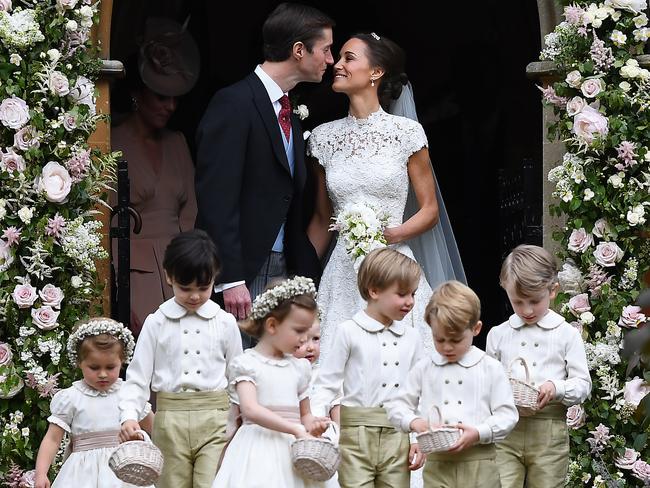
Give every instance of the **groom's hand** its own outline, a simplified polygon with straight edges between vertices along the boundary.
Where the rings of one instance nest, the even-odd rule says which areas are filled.
[[[243,284],[224,290],[223,293],[224,303],[226,311],[234,315],[239,320],[243,320],[249,315],[251,307],[251,300],[250,293],[245,284]]]

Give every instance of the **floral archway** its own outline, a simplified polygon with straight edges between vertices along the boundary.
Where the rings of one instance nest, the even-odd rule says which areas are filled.
[[[103,154],[89,147],[88,140],[102,116],[96,113],[96,82],[101,62],[90,38],[91,29],[98,20],[99,2],[88,0],[0,0],[0,430],[0,478],[9,486],[30,486],[30,478],[38,445],[46,429],[50,397],[61,387],[69,385],[75,377],[75,366],[68,363],[65,348],[68,335],[78,320],[100,313],[97,304],[102,292],[95,265],[96,260],[108,257],[103,247],[98,208],[103,204],[114,171],[115,155]]]
[[[560,279],[563,292],[559,298],[562,314],[582,332],[593,382],[593,393],[584,405],[570,407],[567,420],[571,430],[571,462],[567,485],[603,487],[646,486],[650,484],[648,425],[650,414],[650,359],[640,351],[648,337],[647,318],[635,301],[643,285],[643,277],[650,266],[650,242],[648,238],[648,216],[650,201],[650,72],[637,61],[650,37],[646,0],[606,0],[600,3],[576,0],[564,7],[564,19],[546,39],[541,58],[553,61],[560,80],[542,89],[544,102],[553,108],[557,118],[549,127],[550,137],[560,139],[567,149],[561,164],[550,171],[547,178],[555,184],[555,201],[550,210],[553,215],[565,217],[566,224],[553,235],[561,246],[560,254],[564,261]]]

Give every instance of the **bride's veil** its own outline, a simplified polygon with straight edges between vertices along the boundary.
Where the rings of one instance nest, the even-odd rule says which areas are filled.
[[[417,261],[421,266],[429,284],[433,288],[444,281],[453,279],[466,283],[466,277],[456,242],[433,167],[431,166],[436,189],[436,194],[439,211],[439,222],[430,230],[408,241]],[[392,102],[389,109],[390,114],[403,116],[418,121],[412,88],[410,82],[403,87],[400,97]],[[408,219],[420,209],[412,185],[409,185],[409,192],[404,215],[404,220]]]

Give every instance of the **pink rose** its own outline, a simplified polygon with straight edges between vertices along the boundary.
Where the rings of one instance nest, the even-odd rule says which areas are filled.
[[[66,76],[62,73],[58,71],[53,71],[50,76],[48,83],[49,88],[51,93],[58,96],[63,96],[68,95],[70,91],[69,82]]]
[[[16,285],[12,294],[13,299],[19,308],[27,308],[31,307],[37,298],[36,288],[27,283]]]
[[[45,192],[45,197],[48,201],[56,203],[61,203],[65,201],[71,189],[72,180],[66,168],[57,162],[51,161],[44,166],[38,185],[38,189]]]
[[[43,305],[48,305],[55,308],[59,308],[64,297],[64,295],[61,289],[51,284],[46,284],[39,292]]]
[[[31,470],[23,473],[20,480],[19,488],[35,488],[35,483],[36,477],[35,470]]]
[[[578,429],[585,425],[586,416],[585,411],[581,404],[577,404],[572,406],[567,409],[566,420],[567,426],[572,429]]]
[[[623,308],[621,315],[618,322],[618,325],[628,328],[635,328],[646,321],[646,317],[641,311],[641,307],[632,305]]]
[[[573,131],[577,137],[587,144],[591,144],[597,136],[605,136],[608,132],[608,120],[597,110],[590,106],[585,106],[574,118]]]
[[[7,127],[14,129],[19,129],[25,125],[29,120],[29,109],[25,101],[13,94],[12,97],[4,99],[0,104],[0,122]]]
[[[582,293],[572,297],[569,301],[568,304],[570,310],[577,318],[581,314],[590,310],[591,310],[589,301],[588,294]]]
[[[632,467],[632,474],[639,479],[645,483],[650,482],[650,464],[642,460],[637,460]]]
[[[608,237],[611,233],[611,227],[607,220],[603,218],[596,220],[592,232],[595,236],[600,238],[604,238]]]
[[[77,122],[76,118],[73,114],[69,113],[67,113],[63,115],[63,127],[64,127],[66,131],[71,131],[77,128]]]
[[[24,151],[34,147],[39,147],[40,143],[38,134],[35,128],[29,125],[24,127],[17,131],[14,135],[14,146],[18,149]]]
[[[568,249],[574,252],[584,253],[589,246],[593,245],[593,237],[589,232],[588,234],[584,228],[574,229],[571,234],[569,238]]]
[[[5,11],[7,12],[11,10],[12,8],[12,0],[0,0],[0,11]]]
[[[23,172],[25,169],[25,162],[23,157],[15,152],[12,148],[7,148],[7,152],[2,154],[0,160],[0,168],[5,171],[10,173],[19,172]]]
[[[585,100],[579,96],[575,96],[568,102],[566,106],[567,112],[569,116],[574,116],[582,111],[582,110],[587,104]]]
[[[604,267],[613,267],[623,258],[624,253],[615,242],[600,242],[597,246],[593,253],[597,263]]]
[[[33,322],[36,326],[43,330],[52,330],[58,326],[57,320],[60,312],[54,310],[48,305],[37,308],[33,308],[31,311]]]
[[[605,87],[602,79],[596,79],[592,78],[590,79],[586,79],[582,84],[580,88],[583,95],[588,98],[594,98],[603,91]]]
[[[12,359],[12,353],[10,348],[8,344],[0,342],[0,366],[4,366],[9,365]]]
[[[631,470],[634,464],[637,460],[640,454],[636,451],[634,449],[626,448],[624,454],[620,456],[615,459],[615,464],[618,468],[622,469]]]
[[[624,389],[623,394],[625,401],[637,407],[641,401],[650,391],[650,385],[644,381],[644,379],[638,377],[634,377],[634,378],[626,383]]]

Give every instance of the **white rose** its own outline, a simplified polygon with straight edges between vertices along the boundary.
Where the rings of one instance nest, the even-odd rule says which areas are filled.
[[[631,11],[637,13],[647,10],[647,4],[646,0],[605,0],[605,5],[615,8],[625,10]]]
[[[565,80],[569,86],[576,89],[580,87],[582,79],[581,73],[577,70],[575,70],[568,73]]]
[[[19,308],[27,308],[31,307],[37,298],[36,288],[27,283],[25,284],[20,284],[16,285],[12,294],[12,297],[14,301]]]
[[[49,88],[51,93],[58,96],[64,96],[70,93],[69,82],[66,76],[62,73],[58,71],[53,71],[50,76],[48,83]]]
[[[638,77],[640,74],[641,69],[636,65],[626,64],[626,65],[622,67],[619,71],[622,77],[627,78],[633,78],[631,79]]]
[[[571,234],[569,238],[568,249],[574,252],[584,253],[589,246],[593,245],[593,238],[591,234],[586,232],[584,228],[574,229]]]
[[[617,173],[617,174],[610,176],[607,181],[610,184],[615,188],[621,188],[624,186],[623,179],[624,174],[622,173]]]
[[[597,263],[604,267],[614,267],[622,258],[625,252],[614,242],[601,242],[596,247],[593,253]]]
[[[0,11],[4,11],[9,12],[12,8],[12,0],[0,0]]]
[[[78,23],[74,20],[69,20],[66,24],[66,29],[71,32],[73,32],[77,31],[78,27]]]
[[[25,206],[18,211],[18,215],[21,221],[26,224],[29,224],[33,216],[33,209]]]
[[[576,404],[578,405],[573,405],[567,409],[566,420],[567,426],[572,429],[578,429],[584,425],[586,417],[585,411],[581,404]]]
[[[573,116],[581,112],[583,108],[587,105],[586,101],[582,97],[576,96],[567,102],[566,106],[567,112],[569,116]]]
[[[78,11],[80,16],[84,18],[89,19],[93,17],[94,13],[93,9],[89,6],[87,5],[83,5]]]
[[[618,468],[622,469],[631,470],[634,464],[638,458],[640,454],[636,451],[634,449],[626,448],[624,454],[620,456],[615,459],[615,464]]]
[[[83,280],[81,276],[76,275],[71,277],[71,286],[74,288],[81,288],[79,287],[83,286]]]
[[[595,320],[595,316],[590,312],[583,312],[580,316],[579,318],[580,322],[584,324],[584,325],[588,325],[594,322]]]
[[[57,7],[61,10],[68,10],[73,9],[76,5],[78,1],[79,0],[57,0]]]
[[[95,113],[95,100],[94,95],[95,85],[87,78],[83,76],[79,76],[76,81],[74,86],[71,90],[69,96],[72,100],[79,104],[86,105],[90,108],[90,112],[93,116]]]
[[[39,295],[41,299],[43,305],[48,305],[55,308],[59,308],[64,297],[63,291],[58,287],[51,284],[47,284],[39,291]]]
[[[38,185],[38,189],[45,192],[45,197],[48,201],[56,203],[61,203],[65,201],[71,189],[72,180],[66,168],[57,162],[51,161],[44,166]]]
[[[22,57],[18,54],[11,54],[10,57],[9,62],[14,65],[19,66],[22,60]]]
[[[43,330],[52,330],[58,326],[57,320],[60,312],[52,309],[52,307],[46,305],[38,308],[33,308],[31,311],[32,320],[34,324],[39,328]]]
[[[641,225],[646,222],[645,215],[644,217],[645,211],[643,205],[638,205],[627,211],[627,220],[631,226]]]
[[[51,49],[47,51],[47,55],[51,62],[57,62],[60,58],[61,57],[61,53],[56,49]]]
[[[574,123],[572,131],[575,133],[578,138],[588,144],[592,143],[596,137],[606,135],[608,132],[608,120],[597,110],[590,106],[585,106],[574,118]]]
[[[631,87],[630,83],[626,81],[622,81],[624,82],[619,83],[619,87],[622,91],[627,93],[628,92],[630,91]]]
[[[583,195],[583,199],[584,201],[588,201],[592,199],[595,195],[595,193],[590,189],[588,188],[584,190]]]
[[[602,20],[598,18],[595,18],[591,23],[594,28],[598,28],[602,26]]]
[[[7,127],[14,129],[19,129],[25,125],[29,120],[29,109],[25,101],[13,94],[12,97],[4,99],[0,105],[0,122]]]
[[[603,91],[605,87],[604,82],[599,78],[592,78],[584,80],[581,85],[580,89],[583,95],[588,98],[593,98]]]

